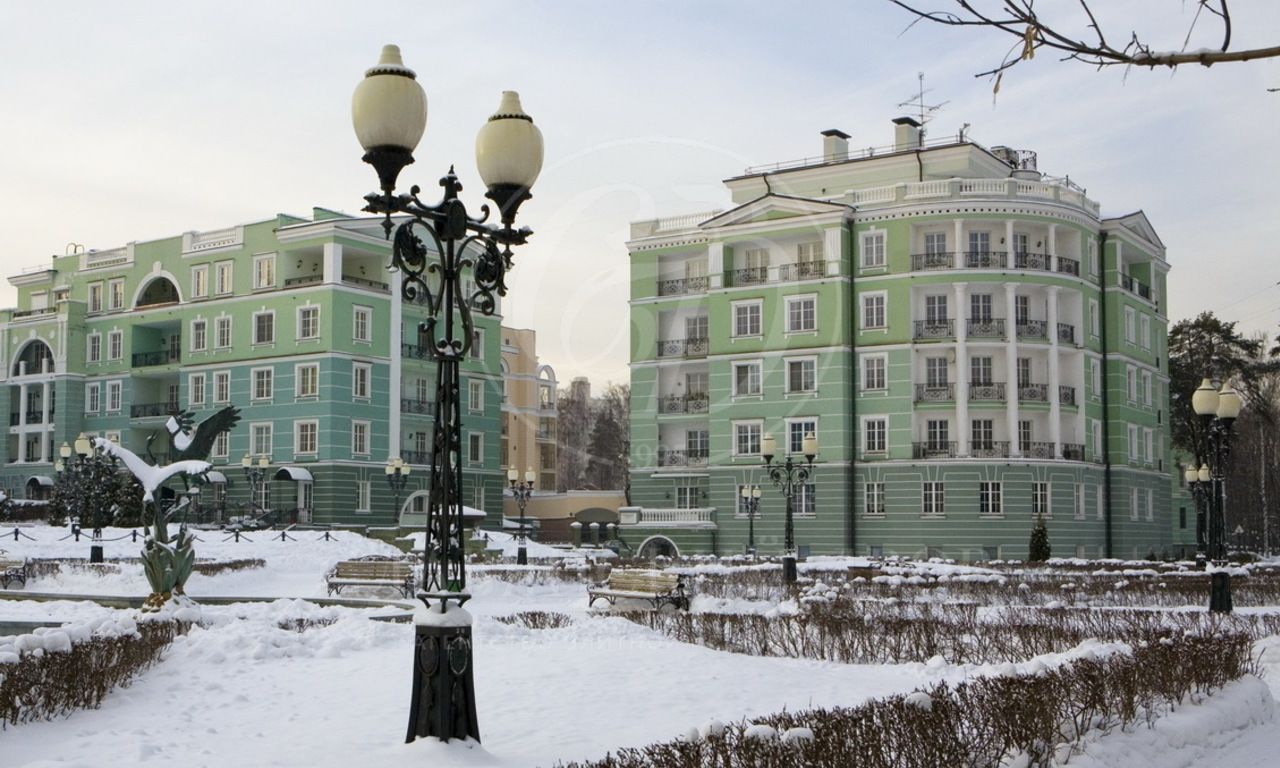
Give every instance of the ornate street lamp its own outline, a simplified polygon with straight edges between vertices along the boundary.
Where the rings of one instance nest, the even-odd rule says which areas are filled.
[[[422,202],[417,185],[399,196],[395,192],[399,171],[414,161],[413,153],[427,126],[427,98],[414,73],[403,64],[398,46],[388,44],[352,96],[352,124],[365,153],[363,157],[377,172],[381,191],[364,196],[367,212],[384,215],[383,229],[393,241],[391,269],[400,272],[402,298],[425,305],[427,319],[418,330],[430,339],[426,349],[437,367],[436,404],[424,557],[423,589],[417,595],[426,607],[415,615],[415,662],[407,741],[422,737],[479,739],[474,692],[470,617],[462,607],[468,599],[464,562],[459,362],[468,356],[473,340],[473,311],[491,316],[498,297],[506,294],[505,275],[512,265],[512,246],[524,244],[532,231],[514,226],[516,214],[542,169],[543,150],[542,134],[523,110],[517,92],[504,91],[499,107],[476,137],[476,163],[488,197],[496,206],[498,223],[488,223],[491,208],[484,204],[479,217],[472,218],[458,196],[462,187],[452,167],[441,181],[444,199],[433,205]],[[393,214],[408,217],[394,225]]]
[[[384,468],[387,479],[394,495],[394,504],[395,516],[398,523],[400,512],[400,497],[411,472],[411,467],[398,456],[389,460]]]
[[[1206,378],[1193,394],[1192,407],[1205,425],[1207,433],[1207,452],[1196,478],[1200,496],[1207,496],[1207,556],[1215,564],[1211,574],[1211,589],[1209,610],[1215,612],[1231,612],[1233,608],[1229,572],[1226,568],[1225,513],[1225,480],[1230,461],[1230,454],[1234,423],[1242,408],[1243,400],[1228,380],[1220,390],[1214,387],[1210,379]]]
[[[1207,562],[1207,543],[1209,491],[1209,485],[1210,473],[1207,465],[1203,467],[1204,481],[1200,481],[1201,470],[1192,465],[1185,468],[1184,473],[1184,480],[1192,496],[1196,514],[1196,553],[1195,557],[1197,570],[1204,570]]]
[[[765,434],[761,442],[761,450],[765,468],[775,485],[782,489],[785,499],[785,515],[783,569],[783,580],[786,585],[794,584],[797,577],[796,552],[794,539],[793,498],[797,487],[805,484],[810,476],[814,459],[818,451],[818,443],[814,433],[808,433],[803,438],[802,447],[805,463],[794,462],[789,454],[783,464],[774,464],[773,459],[776,454],[776,441],[771,434]]]
[[[259,503],[259,499],[265,486],[267,474],[270,464],[269,458],[265,454],[260,456],[256,462],[247,454],[242,457],[241,463],[246,479],[249,484],[251,514],[256,510],[258,514],[252,515],[256,521],[266,514],[266,508]]]
[[[520,516],[519,528],[517,534],[518,548],[517,565],[527,565],[527,551],[526,547],[527,531],[527,523],[525,515],[526,507],[532,493],[536,479],[536,474],[532,467],[528,467],[522,483],[519,479],[519,471],[512,466],[508,471],[507,476],[511,492],[517,503]]]
[[[747,511],[749,524],[747,552],[754,559],[756,552],[754,540],[754,520],[757,514],[762,493],[759,485],[742,485],[741,495]]]
[[[88,463],[90,455],[94,452],[93,444],[83,431],[74,441],[74,447],[65,442],[59,448],[59,459],[55,464],[55,469],[60,476],[65,475],[76,478],[89,471]],[[93,542],[90,549],[90,563],[103,563],[103,548],[101,544],[102,532],[95,515],[91,537]],[[75,507],[73,530],[77,541],[86,516],[84,500],[77,498],[74,503]],[[94,489],[79,487],[75,494],[93,493]]]

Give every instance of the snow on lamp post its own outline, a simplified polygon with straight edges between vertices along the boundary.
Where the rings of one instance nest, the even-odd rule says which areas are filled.
[[[425,305],[427,319],[419,329],[431,360],[436,363],[436,403],[424,559],[423,589],[417,595],[425,606],[416,613],[416,647],[407,741],[423,737],[480,739],[474,692],[471,621],[463,606],[467,600],[463,534],[460,386],[459,363],[469,355],[474,337],[473,314],[493,315],[497,298],[506,294],[505,278],[512,265],[512,246],[524,245],[531,231],[513,226],[517,212],[542,169],[543,138],[514,91],[503,92],[497,112],[481,127],[476,138],[476,163],[488,197],[496,206],[496,223],[489,223],[490,206],[482,206],[480,217],[471,217],[458,195],[463,189],[452,167],[440,181],[444,196],[436,205],[422,202],[417,185],[406,194],[395,194],[399,173],[409,163],[427,125],[427,98],[413,71],[404,65],[398,46],[388,44],[352,94],[352,119],[355,133],[378,177],[380,191],[365,195],[366,212],[384,215],[382,227],[394,244],[390,269],[400,272],[402,299]],[[392,215],[405,217],[396,225]]]
[[[508,469],[507,477],[511,492],[517,504],[520,516],[517,537],[518,546],[517,565],[527,565],[527,533],[526,506],[532,495],[536,478],[536,474],[532,467],[528,468],[521,482],[517,468],[513,467]]]
[[[1225,480],[1229,465],[1234,423],[1244,405],[1242,399],[1230,381],[1224,382],[1219,390],[1208,377],[1192,395],[1192,407],[1206,428],[1207,440],[1201,466],[1197,473],[1197,484],[1207,499],[1207,556],[1213,563],[1209,610],[1213,612],[1231,612],[1233,608],[1231,590],[1230,573],[1226,566],[1225,517]]]

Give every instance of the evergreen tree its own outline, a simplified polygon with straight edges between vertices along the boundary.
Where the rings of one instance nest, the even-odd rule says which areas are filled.
[[[120,476],[120,481],[113,498],[116,525],[123,527],[139,527],[143,525],[143,504],[142,499],[144,490],[140,482],[131,475],[124,473]]]
[[[1051,551],[1046,524],[1042,516],[1037,514],[1036,521],[1031,532],[1028,558],[1028,562],[1045,562],[1051,557]]]

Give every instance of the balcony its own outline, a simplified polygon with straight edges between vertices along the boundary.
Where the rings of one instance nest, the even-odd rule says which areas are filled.
[[[924,459],[934,459],[955,458],[957,454],[957,443],[943,441],[913,442],[913,459],[919,460]]]
[[[404,462],[413,465],[431,465],[431,455],[429,451],[409,450],[402,450],[400,456]]]
[[[1005,322],[1003,318],[996,319],[986,318],[984,319],[968,319],[967,324],[967,336],[973,338],[994,338],[1001,339],[1005,337]]]
[[[415,414],[427,416],[434,416],[435,412],[435,401],[407,398],[401,398],[401,413]]]
[[[733,272],[733,285],[737,286],[756,285],[768,282],[768,267],[751,267],[749,268],[738,269]]]
[[[1017,322],[1016,327],[1016,334],[1019,339],[1046,339],[1048,327],[1046,321],[1038,320],[1022,320]]]
[[[654,527],[687,527],[708,529],[716,527],[713,508],[671,509],[661,509],[641,508],[620,511],[619,526],[628,526],[632,525]]]
[[[825,277],[825,261],[807,261],[784,264],[779,267],[779,280],[784,281],[790,281],[816,279]]]
[[[56,308],[52,307],[47,307],[43,308],[13,311],[12,316],[14,320],[31,317],[38,317],[48,315],[56,314]]]
[[[135,419],[148,418],[165,417],[176,414],[181,411],[180,405],[175,402],[164,402],[162,403],[136,404],[130,406],[130,417]]]
[[[932,252],[931,253],[915,254],[911,255],[911,271],[949,270],[955,267],[955,252]]]
[[[1076,396],[1076,388],[1071,386],[1059,385],[1059,400],[1061,404],[1074,406],[1077,405]]]
[[[709,277],[704,276],[700,277],[693,277],[662,280],[658,280],[658,296],[674,296],[701,293],[705,293],[709,286]]]
[[[287,278],[284,282],[284,287],[289,288],[317,284],[322,281],[323,276],[319,274],[310,275]]]
[[[705,449],[677,450],[664,449],[658,452],[657,463],[659,467],[705,467],[708,459],[708,453]]]
[[[1052,271],[1052,257],[1046,253],[1022,252],[1015,252],[1014,257],[1014,268],[1022,270]]]
[[[1003,251],[970,251],[964,253],[963,266],[968,269],[1000,269],[1005,267],[1007,253]]]
[[[30,425],[35,424],[42,424],[44,420],[44,414],[40,411],[28,411],[26,414],[26,424]],[[10,413],[10,426],[19,426],[21,423],[21,413]],[[53,417],[52,410],[49,415]]]
[[[1048,385],[1044,384],[1039,384],[1027,383],[1018,385],[1018,398],[1020,402],[1034,402],[1047,403],[1049,390]]]
[[[1045,459],[1052,459],[1056,458],[1054,443],[1050,442],[1034,441],[1030,441],[1020,445],[1022,456],[1026,458]]]
[[[706,356],[708,351],[708,338],[690,338],[682,339],[658,340],[657,345],[657,357],[662,358],[676,357],[687,358],[701,358]]]
[[[401,348],[401,353],[403,358],[407,358],[421,360],[432,360],[432,349],[426,346],[408,343],[402,343]]]
[[[917,384],[915,388],[915,402],[948,402],[954,400],[954,384]]]
[[[372,280],[365,278],[346,275],[343,275],[341,279],[344,284],[353,285],[381,292],[389,292],[390,287],[388,283]]]
[[[1152,301],[1152,292],[1150,286],[1147,285],[1129,275],[1121,273],[1120,278],[1120,284],[1122,288],[1148,301]]]
[[[176,347],[170,349],[151,352],[134,353],[131,357],[132,367],[151,367],[179,363],[181,354],[181,349]]]
[[[1064,443],[1062,446],[1062,457],[1064,460],[1079,461],[1084,461],[1084,444],[1078,444]]]
[[[1065,257],[1057,256],[1057,270],[1059,273],[1079,276],[1080,272],[1080,265],[1078,260],[1072,259]]]
[[[1058,323],[1057,328],[1057,341],[1075,345],[1075,326],[1070,324],[1062,323]]]
[[[1002,382],[971,382],[969,386],[969,401],[1005,401],[1005,384]]]
[[[914,340],[933,340],[954,338],[954,320],[916,320],[914,324]]]
[[[705,394],[691,394],[689,395],[670,395],[659,398],[658,405],[658,414],[706,414],[709,409],[709,397]]]
[[[1010,444],[1006,441],[976,440],[970,442],[970,457],[975,458],[987,459],[992,458],[1010,458]]]

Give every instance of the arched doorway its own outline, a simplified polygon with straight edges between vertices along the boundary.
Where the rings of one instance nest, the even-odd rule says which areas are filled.
[[[651,536],[643,542],[637,550],[637,557],[650,560],[660,556],[671,558],[679,557],[679,550],[673,541],[664,536]]]

